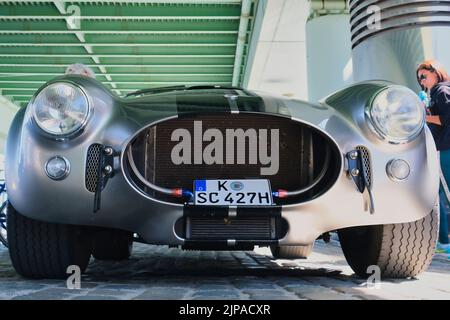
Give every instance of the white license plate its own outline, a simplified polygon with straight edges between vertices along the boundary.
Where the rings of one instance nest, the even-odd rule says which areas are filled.
[[[195,205],[206,205],[229,206],[259,206],[272,205],[272,195],[269,181],[264,179],[257,179],[235,180],[232,179],[228,180],[195,180],[194,184],[195,200]]]

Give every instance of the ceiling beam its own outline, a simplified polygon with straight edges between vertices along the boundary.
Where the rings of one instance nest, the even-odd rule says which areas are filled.
[[[322,16],[326,15],[341,14],[349,14],[348,0],[310,0],[310,14],[309,19],[311,19]]]
[[[242,0],[137,0],[125,1],[115,1],[115,4],[125,4],[129,5],[142,3],[143,4],[239,4]],[[60,2],[81,3],[86,3],[91,4],[93,0],[59,0]],[[16,0],[10,2],[19,3],[29,3],[35,1],[25,0]],[[95,0],[95,3],[111,3],[111,0]],[[40,3],[52,3],[52,0],[41,0]]]
[[[57,47],[66,46],[75,47],[87,45],[94,47],[115,47],[118,45],[128,47],[192,47],[235,47],[237,43],[218,43],[214,44],[206,43],[164,43],[119,43],[91,43],[87,42],[83,43],[23,43],[25,42],[20,43],[16,42],[17,43],[0,43],[0,47],[12,47],[16,46],[25,47]]]
[[[202,84],[209,83],[206,81],[183,82],[163,81],[155,81],[157,82],[151,81],[101,81],[102,83],[117,84],[165,84],[178,83],[182,84],[185,83]],[[2,83],[3,84],[44,84],[49,81],[45,81],[19,80],[0,80],[0,87]],[[224,84],[229,82],[218,82],[214,84]]]
[[[240,2],[222,4],[218,3],[212,4],[204,3],[201,5],[196,5],[168,3],[151,3],[151,1],[145,1],[145,3],[135,3],[131,0],[126,3],[122,3],[115,1],[110,1],[106,3],[100,3],[96,1],[82,2],[72,1],[71,3],[80,7],[82,15],[88,17],[112,17],[112,19],[140,17],[144,19],[152,19],[152,17],[173,17],[177,18],[190,17],[196,18],[209,17],[220,17],[238,17],[240,12]],[[0,13],[6,16],[24,16],[30,19],[34,17],[40,16],[44,17],[49,16],[51,17],[60,16],[51,1],[45,2],[39,1],[39,5],[35,5],[37,1],[31,1],[21,5],[13,1],[0,1]],[[59,1],[61,8],[65,8],[63,2]]]
[[[156,85],[156,86],[179,85],[211,85],[211,83],[207,82],[147,82],[146,84],[151,86]],[[1,85],[3,84],[0,84],[0,90],[7,91],[28,91],[27,93],[19,93],[22,94],[28,94],[29,91],[31,95],[33,95],[40,86],[24,88],[25,87],[19,87],[15,86],[14,88],[6,88]],[[129,87],[125,88],[121,88],[120,90],[125,91],[133,91],[140,90],[143,88],[133,87]],[[214,85],[231,85],[231,82],[216,82],[218,83],[214,83]],[[112,90],[112,87],[108,89]]]
[[[2,95],[1,88],[0,90],[0,104],[2,108],[7,108],[14,112],[16,112],[20,106],[19,106],[9,99],[6,96]]]
[[[202,44],[206,43],[217,44],[236,44],[236,34],[163,34],[157,35],[137,34],[90,34],[85,36],[86,42],[93,43],[105,43],[120,44],[124,43],[143,44],[149,43],[162,44],[180,43],[193,44]],[[76,43],[71,34],[50,34],[46,35],[34,34],[0,34],[0,43],[56,43]]]
[[[241,16],[81,16],[77,19],[84,20],[117,20],[121,21],[126,20],[191,20],[239,20]],[[0,15],[0,20],[63,20],[68,17],[64,16],[40,15]]]
[[[220,34],[237,34],[239,31],[231,30],[172,30],[132,30],[83,30],[82,32],[85,34],[144,34],[148,35],[159,34]],[[64,30],[28,30],[8,29],[6,30],[0,30],[0,34],[72,34],[74,31]]]
[[[239,20],[234,19],[230,20],[203,20],[199,19],[179,21],[177,20],[112,20],[83,20],[73,19],[76,23],[75,29],[70,29],[71,33],[76,30],[81,31],[96,31],[101,32],[106,30],[115,32],[120,31],[185,31],[189,30],[196,31],[234,31],[237,29]],[[0,24],[0,30],[6,30],[11,29],[16,30],[27,31],[31,30],[36,31],[44,30],[59,31],[66,31],[66,24],[62,20],[67,20],[72,24],[72,17],[68,16],[62,16],[66,19],[52,20],[12,20],[3,20]]]
[[[230,73],[221,74],[217,73],[159,73],[107,73],[111,76],[134,76],[138,77],[149,76],[169,76],[167,77],[176,76],[232,76],[232,74]],[[35,73],[23,72],[17,72],[13,73],[9,72],[0,72],[0,77],[16,77],[37,76],[48,75],[53,76],[57,76],[62,74],[59,72],[46,73],[44,72]]]
[[[85,44],[86,41],[83,32],[73,28],[80,28],[80,26],[72,26],[70,19],[71,18],[67,16],[62,18],[66,21],[66,27],[73,32],[76,37],[80,42],[92,60],[96,65],[100,64],[100,60],[99,60],[98,56],[93,55],[92,46]],[[61,15],[66,14],[66,10],[65,5],[61,0],[53,0],[52,4],[53,3],[58,10]],[[113,88],[116,88],[116,84],[112,82],[111,76],[107,75],[107,70],[102,66],[98,66],[98,68],[105,77],[110,81]],[[117,91],[119,94],[121,92]]]
[[[198,54],[193,55],[187,54],[154,54],[156,55],[150,54],[38,54],[16,53],[1,53],[1,57],[121,57],[140,58],[144,57],[167,58],[173,57],[190,58],[234,58],[234,55],[219,55],[221,54],[214,55],[204,54],[206,55]]]
[[[145,63],[143,64],[98,64],[100,65],[92,64],[84,64],[90,67],[95,67],[99,66],[119,68],[140,68],[144,67],[153,68],[165,68],[169,69],[176,68],[230,68],[234,66],[230,64],[228,65],[219,64],[215,65],[216,64],[199,64],[179,65],[169,64],[171,65],[151,64]],[[54,63],[56,64],[28,63],[23,64],[11,63],[2,63],[0,60],[0,67],[4,66],[7,67],[37,67],[56,68],[67,67],[67,64],[60,64]]]

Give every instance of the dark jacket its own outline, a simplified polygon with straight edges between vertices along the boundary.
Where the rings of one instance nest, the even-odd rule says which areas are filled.
[[[430,94],[430,109],[431,115],[438,115],[440,119],[442,125],[441,126],[429,123],[427,123],[432,133],[438,150],[446,150],[450,149],[450,82],[443,82],[436,85],[431,89]]]

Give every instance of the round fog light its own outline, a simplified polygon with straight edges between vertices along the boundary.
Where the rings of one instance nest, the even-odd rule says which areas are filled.
[[[54,180],[61,180],[68,176],[70,170],[70,166],[69,161],[65,158],[60,156],[56,156],[47,161],[47,162],[45,166],[45,170],[48,177]]]
[[[399,159],[394,159],[390,161],[389,161],[386,168],[387,173],[390,178],[395,181],[401,181],[405,180],[409,177],[410,173],[410,168],[409,164],[405,160]]]

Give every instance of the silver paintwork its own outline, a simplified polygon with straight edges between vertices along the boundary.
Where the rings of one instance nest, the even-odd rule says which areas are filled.
[[[19,110],[10,129],[7,142],[6,175],[8,194],[11,202],[18,211],[31,218],[50,222],[120,228],[140,234],[145,241],[155,244],[182,245],[184,240],[177,236],[174,229],[175,223],[183,214],[182,206],[163,202],[146,197],[130,185],[124,175],[122,165],[126,146],[135,135],[149,125],[178,116],[173,94],[158,94],[124,100],[116,96],[94,79],[71,75],[60,78],[81,85],[92,100],[92,114],[82,133],[72,139],[56,141],[41,134],[41,130],[32,122],[26,110]],[[321,234],[328,231],[351,226],[396,223],[418,220],[428,214],[435,203],[439,185],[438,160],[434,142],[428,129],[424,129],[415,140],[405,144],[393,145],[381,140],[368,128],[364,113],[366,105],[375,92],[390,84],[385,82],[365,82],[350,87],[331,95],[318,104],[312,104],[302,101],[261,94],[270,114],[285,116],[289,113],[294,120],[308,123],[324,132],[336,143],[343,155],[361,145],[365,146],[371,151],[374,180],[372,186],[377,212],[372,215],[364,210],[363,196],[358,191],[342,165],[340,175],[334,186],[319,198],[302,204],[283,206],[282,215],[289,225],[289,232],[279,241],[281,245],[303,245],[311,243]],[[85,189],[85,164],[87,150],[92,143],[99,143],[109,146],[122,154],[115,161],[115,175],[108,182],[102,194],[101,210],[93,214],[94,194]],[[64,156],[71,162],[71,174],[63,181],[55,181],[48,178],[43,168],[46,161],[54,155]],[[386,174],[386,165],[392,158],[402,158],[411,164],[411,175],[406,181],[394,182]]]

